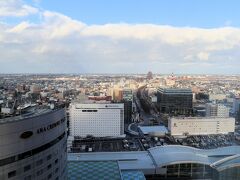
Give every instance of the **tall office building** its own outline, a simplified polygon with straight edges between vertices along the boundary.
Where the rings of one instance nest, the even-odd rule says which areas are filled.
[[[123,97],[122,101],[124,104],[124,124],[127,125],[131,123],[132,121],[132,113],[133,105],[132,107],[133,101],[133,94],[131,89],[123,89],[122,92],[122,97]]]
[[[235,116],[236,118],[236,122],[237,120],[239,124],[240,120],[240,108],[239,106],[239,110]]]
[[[123,97],[121,96],[123,96],[122,91],[122,89],[120,88],[115,88],[111,91],[113,91],[112,94],[112,99],[115,101],[121,101]]]
[[[133,93],[131,89],[123,89],[122,92],[122,99],[125,100],[129,101],[133,101]]]
[[[218,104],[217,107],[217,117],[229,117],[229,108],[222,104]]]
[[[73,136],[78,136],[85,137],[89,135],[91,135],[95,137],[99,137],[114,136],[116,137],[125,135],[124,134],[124,106],[123,104],[111,103],[103,102],[105,103],[87,101],[89,102],[81,103],[74,103],[70,105],[70,136],[75,137]]]
[[[233,99],[233,113],[236,114],[237,114],[240,108],[240,97],[237,97]]]
[[[30,88],[30,92],[33,93],[40,93],[41,89],[39,85],[35,84],[33,85],[31,85]]]
[[[56,179],[63,180],[67,179],[67,174],[66,167],[67,163],[66,128],[65,112],[64,109],[53,110],[47,109],[36,108],[30,109],[27,113],[17,116],[1,119],[0,120],[0,180],[6,180],[10,179],[15,180],[28,180],[32,179],[36,180],[49,179]]]
[[[153,74],[150,70],[147,74],[147,78],[148,80],[153,79]]]
[[[206,117],[229,117],[229,108],[222,104],[218,104],[208,103],[206,105]]]
[[[117,103],[119,103],[119,102],[124,104],[124,123],[125,127],[131,123],[132,122],[132,118],[133,102],[133,94],[132,89],[128,89],[116,88],[112,90],[112,100]]]
[[[213,117],[217,116],[217,104],[208,103],[205,105],[206,113],[206,117]]]
[[[205,105],[206,113],[206,117],[212,117],[217,116],[217,104],[208,103]]]
[[[157,102],[160,109],[160,112],[165,113],[167,113],[171,115],[191,115],[192,113],[192,101],[193,95],[191,90],[189,89],[175,89],[171,88],[167,89],[163,88],[159,88],[157,92]]]

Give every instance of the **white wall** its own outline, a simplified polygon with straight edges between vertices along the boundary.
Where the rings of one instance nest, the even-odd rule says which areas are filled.
[[[72,104],[70,108],[70,135],[73,136],[79,136],[84,137],[88,135],[92,135],[96,137],[116,136],[120,136],[123,135],[124,131],[123,126],[124,128],[124,105],[122,104],[96,104],[92,103],[94,104]],[[89,110],[91,111],[93,112],[89,112]]]
[[[171,118],[168,123],[168,127],[171,133],[171,135],[186,135],[184,134],[193,135],[198,135],[217,134],[226,134],[230,132],[234,132],[235,128],[235,119],[233,118],[181,118],[183,119],[177,118]]]

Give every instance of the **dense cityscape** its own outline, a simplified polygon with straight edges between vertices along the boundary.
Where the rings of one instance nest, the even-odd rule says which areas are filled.
[[[211,178],[224,179],[235,170],[221,163],[217,164],[218,160],[231,165],[230,159],[239,154],[240,136],[240,76],[236,75],[227,76],[213,75],[177,75],[173,74],[167,75],[155,74],[149,72],[145,74],[131,74],[127,75],[113,74],[86,74],[80,75],[74,74],[70,75],[64,74],[47,75],[43,74],[0,74],[0,83],[1,129],[7,124],[15,123],[17,125],[10,128],[10,134],[15,132],[17,126],[21,131],[20,138],[24,141],[30,137],[39,139],[35,134],[43,135],[44,139],[55,133],[62,139],[60,141],[65,147],[62,155],[54,161],[62,161],[57,169],[61,169],[61,176],[74,177],[78,175],[87,176],[73,169],[82,166],[87,166],[95,161],[94,166],[101,166],[101,162],[108,166],[110,162],[118,160],[118,164],[110,165],[114,167],[119,166],[119,170],[124,180],[137,175],[137,179],[180,178]],[[32,129],[22,127],[18,124],[19,119],[28,121],[37,118],[44,119],[45,116],[53,116],[57,120],[38,124],[37,131],[34,123]],[[33,147],[29,154],[25,152],[14,157],[12,161],[16,163],[22,159],[27,162],[28,157],[39,153]],[[15,151],[14,145],[22,146],[20,141],[14,142],[4,147],[2,153],[7,157]],[[13,177],[18,175],[27,176],[18,172],[12,171],[2,175],[2,179],[6,176]],[[44,169],[29,176],[38,177],[45,177]],[[48,174],[47,178],[59,177],[58,170],[53,173]],[[2,148],[8,138],[2,130]],[[165,155],[168,151],[176,154],[170,159]],[[203,154],[207,159],[198,159],[198,154]],[[28,146],[24,146],[22,151],[30,150]],[[51,163],[46,167],[52,172]],[[1,161],[2,165],[8,162],[7,158],[5,161]],[[178,153],[186,154],[179,157]],[[20,135],[15,133],[16,139]],[[109,170],[105,170],[106,177]],[[177,161],[173,166],[172,161]],[[52,157],[51,152],[48,159]],[[215,157],[214,161],[211,157]]]
[[[61,0],[0,0],[0,180],[240,180],[240,20],[240,1],[236,0],[147,0],[123,0],[119,1],[107,0],[77,0],[73,1]]]

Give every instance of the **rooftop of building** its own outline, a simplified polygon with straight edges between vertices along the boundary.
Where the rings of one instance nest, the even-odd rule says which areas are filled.
[[[80,102],[74,101],[76,102],[71,103],[71,107],[75,108],[76,109],[82,109],[82,108],[86,109],[90,108],[88,109],[101,108],[109,108],[107,109],[116,108],[123,108],[124,104],[122,103],[112,103],[109,101],[95,101],[89,100],[84,102]]]
[[[72,161],[68,162],[68,180],[83,179],[95,180],[106,179],[121,180],[121,176],[120,171],[118,167],[117,161]]]
[[[165,134],[168,133],[168,129],[164,126],[138,126],[142,132],[143,134],[147,134],[155,132],[161,133]]]
[[[190,89],[175,88],[158,88],[158,91],[161,92],[171,94],[178,94],[180,93],[183,94],[181,93],[186,94],[192,94],[192,90]]]
[[[178,116],[180,117],[173,117],[169,119],[174,120],[225,120],[223,119],[231,120],[235,120],[235,118],[231,117],[219,117],[215,116],[207,117],[184,117]]]
[[[74,104],[110,104],[111,102],[112,101],[100,100],[101,101],[88,99],[87,100],[83,100],[85,101],[81,100],[83,101],[77,100],[71,103]]]
[[[13,114],[6,117],[6,116],[2,118],[0,118],[0,124],[8,123],[13,122],[19,121],[24,119],[29,118],[35,117],[40,115],[48,113],[52,111],[55,111],[51,109],[46,106],[33,106],[35,107],[31,107],[26,110],[22,112],[20,112],[17,114]]]
[[[105,99],[103,98],[107,96],[102,96],[102,98],[101,100],[101,96],[89,96],[82,94],[80,94],[73,102],[72,100],[72,104],[109,104],[112,102]],[[100,99],[98,101],[97,97],[98,98]],[[94,99],[95,97],[96,99]]]
[[[177,145],[169,145],[165,146],[158,146],[150,148],[146,151],[126,152],[97,152],[91,153],[68,153],[68,161],[72,162],[105,161],[117,161],[120,171],[135,171],[133,170],[142,171],[146,175],[152,174],[156,174],[156,169],[173,164],[190,163],[205,164],[210,166],[219,171],[236,166],[240,166],[240,146],[231,146],[213,149],[207,150],[199,149],[187,146]]]
[[[118,162],[116,161],[69,161],[68,164],[68,179],[71,180],[79,179],[94,180],[106,179],[117,180],[133,180],[131,179],[145,180],[144,174],[140,171],[121,171],[119,168]]]
[[[137,170],[135,169],[142,170],[147,169],[151,170],[152,174],[155,167],[150,156],[149,155],[147,151],[138,151],[132,152],[134,151],[130,151],[128,152],[102,152],[82,153],[69,153],[68,156],[68,161],[118,161],[119,168],[122,170]]]
[[[156,163],[157,167],[160,167],[172,164],[191,163],[207,164],[217,169],[217,170],[221,170],[225,168],[231,167],[233,162],[239,166],[240,166],[240,146],[231,146],[205,150],[201,149],[199,149],[187,146],[173,145],[167,145],[169,146],[156,147],[150,148],[149,151],[153,158]]]
[[[123,180],[144,180],[146,179],[143,173],[144,172],[133,170],[135,171],[121,171],[122,177]]]

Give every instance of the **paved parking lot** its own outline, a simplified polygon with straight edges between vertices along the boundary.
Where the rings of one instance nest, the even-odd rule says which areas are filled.
[[[139,140],[139,138],[129,138],[121,139],[123,138],[115,139],[117,138],[112,139],[102,138],[99,138],[95,139],[79,139],[74,141],[72,149],[72,152],[108,152],[127,151],[139,151],[144,150]]]
[[[240,145],[240,137],[238,141],[236,136],[232,134],[233,135],[211,135],[191,136],[184,138],[178,138],[168,135],[164,137],[148,137],[150,136],[132,137],[128,136],[125,138],[111,138],[113,139],[105,138],[80,138],[75,140],[71,149],[74,153],[81,152],[107,152],[130,151],[141,151],[146,150],[152,147],[159,146],[169,145],[174,144],[189,146],[198,148],[203,149],[212,149],[214,148],[235,145]]]

